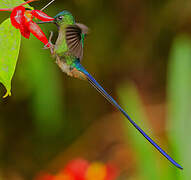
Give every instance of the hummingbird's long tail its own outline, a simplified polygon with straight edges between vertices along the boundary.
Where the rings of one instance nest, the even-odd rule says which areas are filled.
[[[157,150],[173,164],[177,167],[181,169],[183,169],[181,165],[180,165],[174,160],[161,148],[141,129],[130,117],[119,105],[105,90],[101,87],[98,83],[85,69],[80,63],[81,62],[77,62],[76,65],[78,70],[84,73],[86,76],[91,85],[101,94],[114,106],[124,115],[137,130],[153,145]]]

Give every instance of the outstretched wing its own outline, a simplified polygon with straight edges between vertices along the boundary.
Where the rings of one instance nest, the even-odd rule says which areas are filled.
[[[71,25],[67,26],[66,31],[66,42],[68,46],[70,53],[81,60],[83,57],[83,50],[84,38],[88,31],[88,29],[85,25],[77,23],[75,25]]]

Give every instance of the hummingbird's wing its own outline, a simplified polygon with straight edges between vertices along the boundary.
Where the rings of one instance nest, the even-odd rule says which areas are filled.
[[[139,127],[130,117],[119,105],[102,87],[99,84],[85,69],[80,63],[79,61],[76,61],[76,65],[77,69],[85,74],[88,80],[93,87],[101,94],[115,107],[123,114],[136,129],[152,144],[157,150],[173,164],[177,167],[181,169],[184,169],[174,160],[159,146]]]
[[[81,60],[83,56],[83,49],[84,37],[86,33],[87,35],[88,29],[85,25],[77,23],[74,25],[70,25],[66,27],[66,42],[68,46],[70,53],[76,57],[77,58]]]
[[[87,34],[89,30],[89,28],[85,25],[80,23],[76,23],[77,26],[81,29],[82,33],[83,34]]]

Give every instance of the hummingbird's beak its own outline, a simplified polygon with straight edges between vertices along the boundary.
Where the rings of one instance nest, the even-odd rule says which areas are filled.
[[[50,21],[41,21],[37,22],[37,24],[41,24],[50,23],[54,23],[54,20]]]

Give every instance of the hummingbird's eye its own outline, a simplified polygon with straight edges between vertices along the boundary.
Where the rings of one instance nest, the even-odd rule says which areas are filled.
[[[62,20],[63,18],[63,16],[58,16],[58,20]]]

